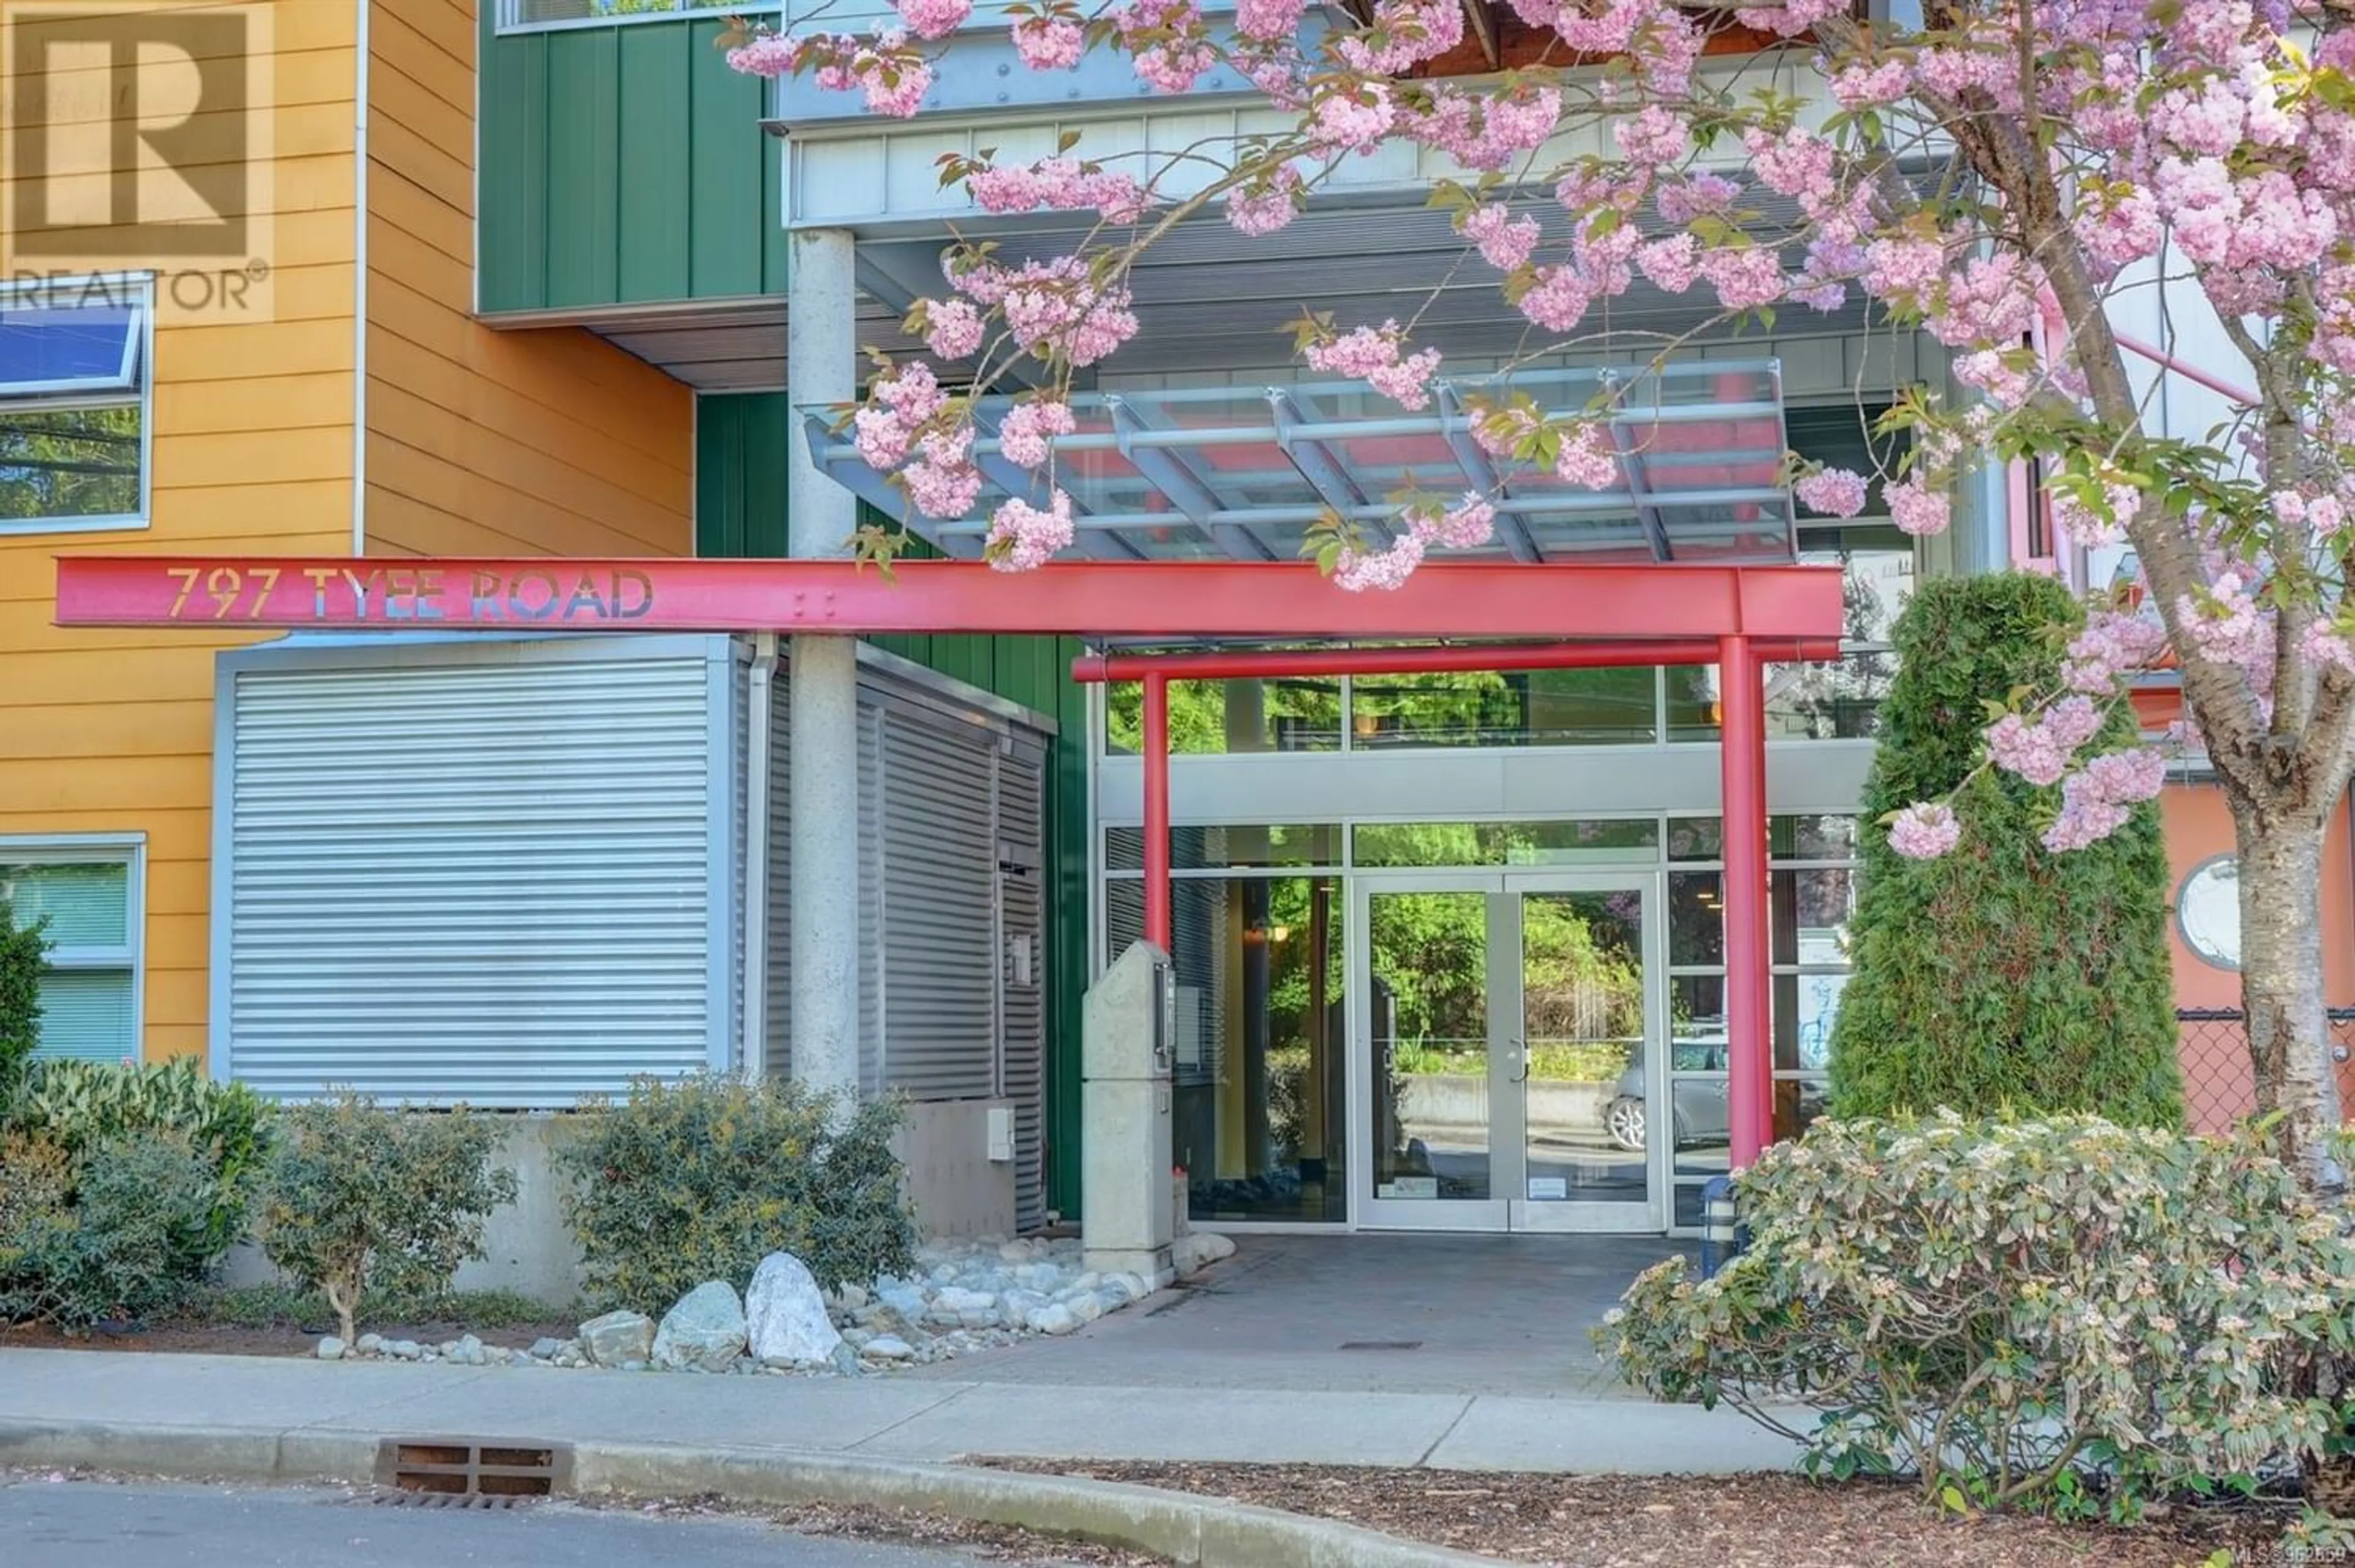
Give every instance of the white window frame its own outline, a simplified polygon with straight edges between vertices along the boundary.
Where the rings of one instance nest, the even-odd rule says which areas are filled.
[[[504,36],[623,27],[640,24],[690,20],[723,19],[735,16],[757,17],[782,10],[782,0],[754,0],[750,4],[730,4],[725,0],[682,0],[672,9],[528,21],[524,15],[525,0],[496,0],[496,35]]]
[[[144,1060],[145,1034],[144,937],[146,900],[146,841],[144,833],[92,833],[59,835],[0,835],[0,865],[119,864],[126,869],[125,943],[119,946],[52,946],[45,955],[48,968],[55,971],[128,972],[131,979],[131,1057]]]
[[[149,528],[152,517],[155,365],[155,274],[151,271],[27,280],[0,285],[0,303],[29,299],[36,301],[88,294],[134,298],[139,311],[136,391],[13,395],[0,390],[0,406],[40,411],[113,408],[136,405],[139,411],[138,499],[135,512],[92,516],[26,518],[0,517],[0,536],[50,533],[131,530]]]

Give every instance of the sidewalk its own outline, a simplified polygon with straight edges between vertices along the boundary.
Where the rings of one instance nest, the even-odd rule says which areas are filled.
[[[0,1461],[40,1462],[39,1454],[17,1445],[30,1427],[82,1425],[281,1436],[503,1437],[942,1462],[969,1456],[1329,1464],[1573,1473],[1720,1473],[1787,1467],[1794,1448],[1733,1413],[1614,1400],[1466,1393],[974,1381],[886,1374],[856,1379],[717,1376],[511,1367],[485,1368],[98,1351],[0,1349]]]

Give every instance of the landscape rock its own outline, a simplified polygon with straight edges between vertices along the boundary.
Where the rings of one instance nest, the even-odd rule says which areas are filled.
[[[404,1360],[417,1360],[422,1359],[423,1353],[422,1348],[414,1340],[399,1340],[386,1344],[384,1349],[386,1354]]]
[[[1057,1302],[1049,1304],[1034,1311],[1028,1320],[1028,1326],[1035,1331],[1052,1336],[1061,1336],[1076,1331],[1082,1325],[1082,1321],[1069,1304]]]
[[[724,1372],[747,1346],[747,1320],[743,1304],[731,1285],[716,1279],[700,1284],[679,1299],[665,1316],[655,1337],[651,1360],[665,1370],[697,1369]]]
[[[758,1266],[744,1301],[745,1339],[752,1356],[765,1361],[822,1361],[830,1359],[844,1340],[833,1323],[813,1275],[798,1258],[779,1251],[765,1257]]]
[[[335,1336],[325,1336],[319,1340],[316,1349],[316,1358],[325,1360],[337,1360],[345,1358],[346,1347],[343,1339]]]
[[[555,1360],[564,1349],[564,1342],[550,1337],[543,1337],[533,1343],[527,1353],[530,1358],[540,1360]]]
[[[617,1368],[631,1360],[643,1360],[651,1355],[656,1325],[643,1314],[617,1310],[581,1325],[579,1335],[584,1356],[596,1365]]]
[[[837,1342],[830,1359],[835,1370],[838,1374],[846,1376],[859,1376],[863,1371],[857,1350],[846,1342]]]
[[[882,1335],[870,1339],[863,1348],[863,1354],[876,1359],[895,1361],[911,1359],[915,1353],[914,1348],[905,1340],[894,1335]]]
[[[380,1336],[372,1332],[359,1336],[354,1347],[356,1353],[362,1355],[376,1355],[383,1349],[384,1341]]]
[[[449,1350],[447,1358],[459,1364],[477,1366],[486,1364],[488,1357],[483,1342],[475,1336],[469,1334],[461,1338]]]

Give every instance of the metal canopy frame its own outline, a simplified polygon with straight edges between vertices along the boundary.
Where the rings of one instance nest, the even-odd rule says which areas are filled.
[[[1000,393],[975,399],[973,459],[986,484],[967,517],[939,520],[914,516],[900,485],[868,464],[831,423],[838,410],[802,409],[804,432],[817,469],[956,559],[980,555],[994,509],[1008,496],[1043,507],[1055,487],[1071,499],[1078,552],[1096,560],[1274,561],[1296,558],[1310,528],[1333,514],[1386,539],[1402,492],[1487,496],[1497,508],[1497,539],[1461,555],[1533,564],[1679,560],[1727,565],[1787,563],[1796,559],[1796,518],[1783,469],[1786,438],[1779,361],[1768,359],[1538,370],[1436,381],[1431,408],[1402,411],[1354,380],[1072,393],[1076,432],[1055,440],[1049,465],[1027,471],[1005,458],[998,430],[1018,398]],[[1589,418],[1607,427],[1620,464],[1614,486],[1590,490],[1534,469],[1501,471],[1476,442],[1467,406],[1476,396],[1525,394],[1550,418]]]

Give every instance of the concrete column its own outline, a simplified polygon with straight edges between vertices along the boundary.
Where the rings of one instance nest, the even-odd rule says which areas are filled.
[[[859,1084],[858,906],[859,822],[856,641],[848,636],[796,634],[789,641],[791,1076],[812,1088],[857,1093]],[[851,401],[857,393],[854,241],[847,230],[810,230],[790,235],[787,384],[790,415],[789,548],[796,560],[843,555],[857,524],[857,506],[852,493],[817,470],[799,422],[800,411]]]

